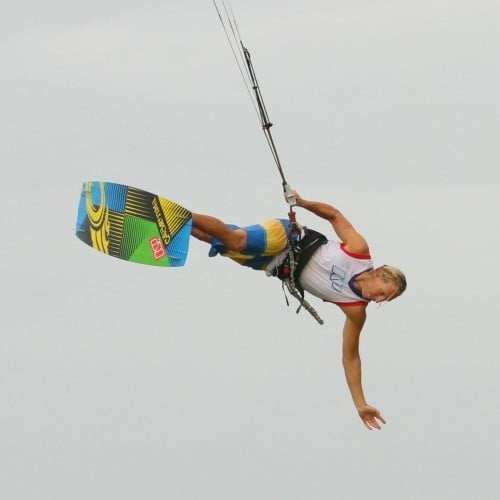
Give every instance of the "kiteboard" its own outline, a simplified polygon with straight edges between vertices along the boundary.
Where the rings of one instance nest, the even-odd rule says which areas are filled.
[[[76,236],[89,246],[103,253],[129,262],[166,267],[178,267],[184,265],[187,257],[192,223],[192,216],[189,210],[163,197],[130,186],[108,182],[86,181],[82,187],[77,217]]]

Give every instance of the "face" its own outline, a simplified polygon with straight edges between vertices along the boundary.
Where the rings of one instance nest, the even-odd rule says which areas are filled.
[[[367,282],[363,288],[362,294],[365,299],[373,301],[379,303],[384,301],[391,300],[397,296],[398,290],[397,286],[394,282],[390,281],[389,282],[385,281],[379,276],[374,276]]]

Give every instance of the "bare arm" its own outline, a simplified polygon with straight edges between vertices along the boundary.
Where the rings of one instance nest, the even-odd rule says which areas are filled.
[[[386,423],[378,410],[367,404],[362,387],[362,380],[361,359],[359,353],[359,339],[366,317],[365,306],[346,306],[341,308],[346,315],[343,333],[343,339],[342,360],[346,379],[353,401],[364,424],[370,430],[374,428],[381,429],[379,422]]]
[[[366,240],[357,232],[353,226],[341,212],[336,208],[328,204],[322,202],[306,200],[302,198],[295,191],[297,206],[305,209],[330,222],[335,232],[345,246],[348,251],[359,254],[369,254],[369,249]]]

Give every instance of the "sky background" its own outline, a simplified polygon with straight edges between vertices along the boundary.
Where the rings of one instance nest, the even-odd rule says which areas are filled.
[[[499,202],[500,70],[500,5],[496,0],[458,1],[232,0],[240,31],[252,55],[287,178],[303,196],[339,206],[368,241],[376,264],[391,263],[406,271],[409,288],[403,297],[382,307],[370,306],[361,342],[366,397],[388,419],[382,432],[365,430],[350,399],[341,364],[342,315],[335,307],[312,300],[326,325],[286,305],[279,281],[220,259],[208,259],[205,245],[193,240],[185,268],[162,269],[120,262],[87,248],[73,235],[81,184],[85,179],[120,182],[161,194],[191,209],[244,225],[287,214],[279,177],[211,1],[27,1],[4,4],[0,10],[2,206],[0,357],[0,486],[2,500],[201,499],[234,500],[364,499],[387,500],[496,499],[500,495],[498,483],[500,401],[498,395]],[[299,221],[331,235],[327,223],[298,210]]]

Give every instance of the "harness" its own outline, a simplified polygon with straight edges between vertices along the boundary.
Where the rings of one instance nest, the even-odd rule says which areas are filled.
[[[296,312],[298,313],[303,306],[316,320],[320,324],[324,323],[322,319],[311,305],[304,298],[305,293],[303,288],[300,283],[300,275],[312,256],[321,245],[325,244],[329,240],[322,234],[306,227],[301,235],[294,220],[293,222],[288,237],[287,253],[283,261],[270,270],[270,274],[280,279],[291,295],[298,300],[300,304]],[[285,294],[287,305],[289,305],[289,301]]]

